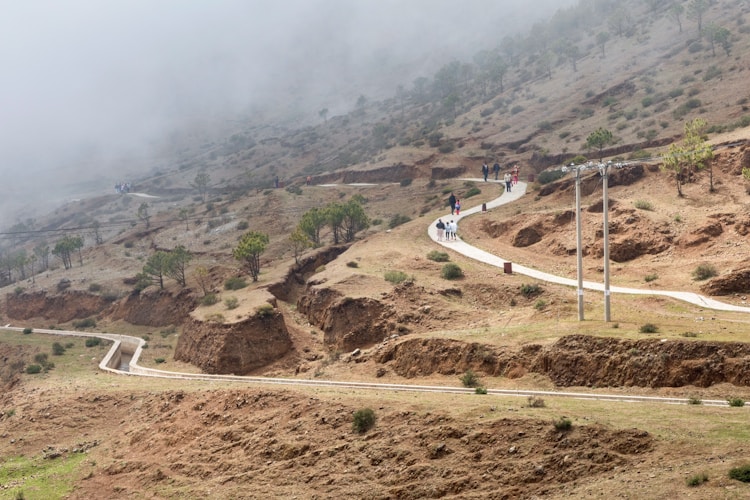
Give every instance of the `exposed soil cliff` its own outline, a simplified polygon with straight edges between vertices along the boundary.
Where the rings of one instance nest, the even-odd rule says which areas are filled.
[[[31,318],[44,318],[61,323],[98,314],[108,306],[109,302],[100,296],[77,290],[67,290],[59,294],[49,295],[45,290],[31,293],[6,294],[5,314],[10,318],[16,320],[27,320]]]
[[[271,313],[264,315],[254,315],[240,322],[228,324],[201,321],[190,318],[184,325],[183,331],[178,340],[174,355],[176,360],[185,361],[198,366],[207,373],[244,374],[280,358],[292,348],[292,343],[281,313],[275,309]]]
[[[116,304],[111,311],[111,319],[122,320],[135,325],[156,326],[179,325],[185,321],[189,314],[196,306],[195,300],[190,289],[183,289],[177,295],[173,295],[167,291],[163,290],[130,295]]]
[[[407,377],[425,376],[435,373],[447,375],[462,373],[469,369],[488,375],[516,378],[532,372],[547,376],[558,386],[600,386],[678,387],[690,385],[708,387],[714,384],[727,383],[739,386],[750,386],[750,345],[743,343],[731,343],[648,339],[635,341],[572,335],[562,338],[550,346],[529,345],[514,349],[443,339],[412,339],[388,346],[374,356],[376,361],[387,364],[396,374]]]

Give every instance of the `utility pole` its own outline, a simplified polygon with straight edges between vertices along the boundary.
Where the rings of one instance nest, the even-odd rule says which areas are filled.
[[[576,212],[575,216],[576,224],[576,236],[577,258],[577,293],[578,315],[578,320],[583,322],[584,318],[583,285],[582,250],[582,235],[581,212],[581,192],[580,183],[581,167],[576,167],[575,180]]]
[[[602,176],[603,210],[603,215],[604,261],[604,318],[605,322],[611,322],[610,297],[609,243],[608,212],[608,170],[611,165],[611,162],[599,164],[600,172]]]

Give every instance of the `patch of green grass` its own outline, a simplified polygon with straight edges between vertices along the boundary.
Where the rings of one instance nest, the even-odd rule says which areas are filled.
[[[33,499],[66,498],[73,490],[74,483],[78,475],[77,470],[86,456],[82,453],[68,454],[55,459],[45,459],[41,457],[14,457],[3,460],[0,464],[0,484],[13,484],[14,488],[8,491],[15,496],[6,498],[26,498]]]
[[[653,211],[654,209],[652,203],[646,200],[637,200],[634,202],[634,206],[638,209],[649,211]]]
[[[718,272],[713,264],[704,263],[697,266],[692,273],[693,279],[696,281],[700,281],[708,279],[717,276]]]
[[[427,259],[437,262],[448,262],[450,259],[448,253],[434,250],[427,253]]]
[[[737,397],[731,397],[727,399],[727,400],[730,407],[744,407],[745,403],[745,400],[741,398]]]
[[[649,334],[658,332],[658,327],[655,325],[651,323],[646,323],[639,328],[639,332]]]
[[[738,467],[732,468],[729,472],[729,477],[736,480],[747,483],[750,482],[750,464],[745,464]]]
[[[247,282],[243,278],[239,277],[231,277],[225,281],[224,286],[225,290],[236,290],[241,289],[247,287]]]
[[[649,274],[644,277],[644,281],[648,283],[654,281],[658,279],[658,275],[656,274]]]

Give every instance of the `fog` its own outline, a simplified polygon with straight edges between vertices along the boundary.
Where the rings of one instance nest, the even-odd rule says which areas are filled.
[[[52,200],[55,193],[68,195],[70,183],[105,192],[124,175],[136,175],[153,167],[155,153],[166,138],[185,130],[247,117],[287,116],[294,111],[301,125],[316,118],[314,111],[327,107],[331,116],[350,111],[360,93],[374,99],[393,94],[398,83],[409,89],[414,78],[433,75],[440,66],[454,58],[469,60],[479,49],[495,47],[504,36],[523,31],[534,22],[551,15],[557,8],[574,4],[574,0],[406,0],[20,0],[3,2],[0,20],[0,111],[0,163],[4,193],[0,207],[0,225],[24,218],[37,199]]]

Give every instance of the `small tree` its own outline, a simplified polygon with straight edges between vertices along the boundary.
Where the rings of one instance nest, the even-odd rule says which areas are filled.
[[[186,266],[194,256],[183,246],[179,245],[172,250],[169,255],[171,258],[166,270],[166,275],[178,282],[182,287],[186,287]]]
[[[597,149],[599,155],[600,163],[603,157],[602,152],[605,146],[613,142],[613,137],[612,132],[608,130],[600,127],[595,131],[590,134],[587,138],[586,143],[587,147],[590,148]]]
[[[186,231],[189,230],[189,211],[187,208],[183,208],[179,210],[178,215],[179,219],[185,222],[186,230]]]
[[[682,33],[682,29],[681,18],[685,10],[684,6],[678,2],[674,2],[671,6],[669,10],[669,16],[677,22],[679,27],[679,32]]]
[[[160,289],[164,289],[164,277],[168,275],[171,269],[172,259],[170,253],[162,251],[158,251],[150,256],[143,268],[143,275],[149,277],[152,283],[159,285]]]
[[[605,47],[606,43],[610,40],[610,36],[609,32],[601,32],[596,35],[596,42],[599,47],[601,51],[602,58],[606,57],[605,51]]]
[[[209,293],[210,289],[210,282],[208,269],[204,266],[199,266],[194,269],[193,276],[201,289],[204,297]]]
[[[315,207],[306,212],[302,217],[297,227],[306,234],[315,246],[320,246],[320,232],[327,222],[325,210]]]
[[[703,19],[706,12],[710,6],[710,0],[690,0],[687,7],[687,17],[697,23],[697,26],[699,37],[702,37],[703,33]]]
[[[350,242],[354,240],[356,233],[369,227],[370,223],[369,219],[365,212],[359,199],[353,196],[343,207],[343,218],[342,223],[343,231],[343,235],[345,242]]]
[[[260,256],[265,250],[269,242],[269,238],[267,234],[254,231],[250,231],[242,236],[238,245],[233,251],[233,256],[236,260],[240,261],[246,266],[252,277],[254,282],[257,282],[260,270]]]
[[[199,195],[205,204],[206,199],[206,195],[210,184],[210,175],[204,171],[197,174],[193,181],[190,185],[198,191]]]
[[[308,248],[312,247],[313,245],[312,241],[308,237],[298,226],[291,234],[289,237],[289,240],[296,264],[300,264],[299,263],[298,257]]]
[[[150,228],[150,220],[151,216],[149,213],[149,206],[147,202],[142,202],[137,211],[137,217],[145,223],[146,229]]]

